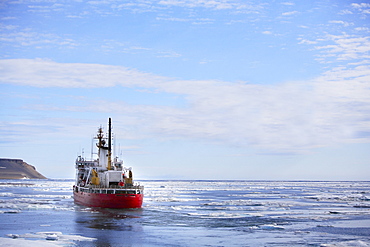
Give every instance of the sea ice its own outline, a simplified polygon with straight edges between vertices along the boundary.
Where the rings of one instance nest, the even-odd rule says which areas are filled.
[[[327,244],[322,244],[319,246],[326,247],[370,247],[370,243],[369,242],[365,242],[361,240],[357,240],[353,241],[346,241],[333,243]]]
[[[276,224],[268,224],[266,225],[261,225],[259,228],[263,230],[283,230],[286,229],[282,226],[280,226]]]
[[[26,246],[37,247],[61,246],[65,246],[66,244],[70,244],[74,241],[93,241],[97,238],[92,238],[75,235],[65,235],[61,232],[36,232],[38,233],[14,234],[7,234],[8,238],[0,238],[0,247]]]
[[[21,246],[34,247],[60,247],[60,245],[54,244],[56,243],[40,240],[31,240],[21,239],[5,238],[1,238],[0,236],[0,247],[17,247]]]

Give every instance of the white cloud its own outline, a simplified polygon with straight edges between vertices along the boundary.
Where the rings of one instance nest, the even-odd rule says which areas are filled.
[[[281,14],[284,16],[288,16],[295,15],[299,13],[298,11],[293,11],[289,12],[285,12]]]
[[[181,57],[182,55],[176,52],[170,51],[164,51],[160,52],[161,51],[157,52],[157,57],[172,58]]]
[[[175,22],[189,22],[191,19],[180,18],[176,17],[157,17],[156,20],[172,21]]]
[[[54,11],[63,11],[65,9],[65,5],[63,4],[55,3],[51,5],[28,5],[28,11],[30,12],[47,13]]]
[[[7,25],[0,23],[0,30],[13,30],[17,28],[17,26],[13,25]]]
[[[352,7],[357,8],[370,8],[370,4],[368,3],[358,3],[360,4],[356,3],[352,3],[352,5],[351,3]]]
[[[158,138],[193,138],[244,146],[252,145],[261,149],[278,152],[303,152],[313,148],[347,142],[369,142],[369,138],[360,134],[370,132],[370,65],[359,64],[351,69],[340,67],[330,70],[313,80],[302,82],[294,82],[275,85],[241,84],[219,81],[180,81],[145,73],[124,67],[93,64],[62,64],[45,60],[14,59],[14,60],[0,60],[1,82],[40,87],[67,87],[71,88],[112,87],[116,86],[145,88],[176,95],[182,95],[188,104],[180,108],[168,106],[142,105],[130,105],[122,101],[96,101],[96,99],[87,99],[84,106],[75,105],[63,106],[59,111],[95,112],[113,112],[131,120],[124,122],[140,129],[140,137],[151,136]],[[53,106],[48,106],[51,111],[58,110]],[[48,110],[43,108],[39,104],[39,110]]]
[[[15,20],[19,18],[12,16],[3,16],[5,17],[1,17],[0,19],[4,21],[9,20]]]
[[[346,21],[332,20],[334,21],[329,21],[329,23],[338,24],[340,24],[344,26],[345,27],[349,27],[347,26],[353,25],[353,23],[345,22]]]
[[[320,41],[328,42],[331,44],[320,46],[316,46],[315,48],[321,51],[323,55],[319,56],[323,58],[327,57],[331,57],[338,61],[342,61],[360,59],[370,59],[369,51],[370,53],[370,38],[366,36],[362,37],[358,37],[353,35],[341,34],[343,35],[327,35],[325,39]],[[323,59],[322,61],[324,62],[327,60]]]
[[[22,46],[26,47],[29,46],[33,46],[37,48],[43,48],[47,47],[56,46],[59,48],[74,48],[79,45],[75,40],[63,38],[57,35],[49,33],[40,33],[32,31],[26,29],[24,30],[5,33],[0,34],[0,41],[4,44],[9,44],[13,46]]]
[[[145,73],[140,72],[136,70],[118,66],[114,66],[94,64],[63,64],[41,59],[10,59],[8,60],[0,60],[1,78],[1,83],[8,83],[20,85],[26,85],[38,87],[94,88],[97,87],[111,87],[116,85],[129,86],[133,85],[147,87],[153,87],[158,80],[164,80],[161,77]]]
[[[349,10],[345,9],[343,10],[342,10],[338,13],[342,15],[353,14],[353,12]]]
[[[113,2],[114,1],[106,0],[97,0],[95,1],[89,1],[86,3],[93,5],[99,5],[112,4]]]
[[[366,32],[370,31],[370,28],[366,27],[358,27],[354,29],[357,31],[368,31]]]
[[[149,54],[155,57],[159,57],[172,58],[180,57],[183,55],[173,50],[161,50],[145,47],[138,45],[132,45],[128,42],[126,43],[114,40],[103,40],[103,44],[100,47],[101,50],[105,52],[123,53],[132,54],[140,54],[144,53]]]
[[[283,4],[281,5],[293,6],[296,4],[293,2],[284,2],[280,4]]]
[[[360,13],[365,14],[370,14],[370,4],[368,3],[352,3],[351,5],[354,9],[359,11]]]
[[[271,35],[273,33],[270,31],[263,31],[262,34]]]
[[[190,22],[195,25],[199,25],[210,24],[214,23],[215,20],[214,19],[206,18],[185,18],[167,17],[157,17],[156,20],[168,21],[177,22]]]
[[[170,7],[175,6],[186,8],[205,8],[215,10],[235,10],[239,13],[255,13],[259,11],[265,3],[259,4],[246,4],[242,2],[238,1],[224,0],[213,0],[209,1],[201,0],[160,0],[157,5]]]
[[[234,7],[235,5],[236,4],[228,1],[216,0],[207,1],[199,0],[162,0],[158,2],[160,5],[173,6],[189,7],[192,8],[197,7],[201,7],[215,9],[230,9]]]
[[[307,45],[317,44],[318,42],[317,41],[307,40],[302,38],[298,38],[299,42],[299,44],[309,44]]]

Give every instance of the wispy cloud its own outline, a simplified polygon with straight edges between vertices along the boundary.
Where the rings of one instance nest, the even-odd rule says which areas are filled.
[[[215,22],[215,20],[214,19],[206,18],[195,18],[191,17],[187,18],[167,17],[163,16],[160,16],[155,19],[157,20],[163,21],[180,22],[187,22],[196,25],[211,24]]]
[[[345,27],[347,27],[354,24],[352,23],[351,23],[343,21],[337,20],[332,20],[334,21],[329,21],[329,23],[338,24],[340,24],[344,26]]]
[[[12,46],[21,46],[25,47],[32,46],[36,48],[54,47],[63,48],[76,48],[79,44],[75,40],[67,38],[63,38],[55,34],[49,33],[41,33],[29,30],[14,30],[13,31],[14,27],[11,31],[0,34],[0,41],[5,44]]]
[[[117,85],[128,86],[137,85],[135,86],[152,87],[159,80],[163,80],[163,78],[147,73],[143,73],[136,70],[119,66],[115,66],[94,64],[83,64],[79,63],[71,64],[63,64],[41,59],[12,59],[8,60],[0,60],[1,76],[2,74],[1,83],[10,83],[20,85],[26,85],[38,87],[54,87],[77,88],[111,87]],[[17,75],[21,71],[23,72]]]
[[[233,8],[238,4],[230,1],[220,0],[207,1],[195,0],[162,0],[158,2],[160,5],[173,6],[189,7],[192,8],[197,7],[201,7],[215,9],[229,9]]]
[[[169,17],[160,16],[155,19],[160,20],[169,21],[178,22],[188,22],[192,20],[188,18]]]
[[[368,3],[352,3],[351,6],[354,10],[358,11],[363,14],[366,15],[370,14],[370,4]]]
[[[296,4],[293,2],[284,2],[280,4],[283,4],[281,5],[293,6]]]
[[[338,61],[360,59],[370,59],[370,38],[365,36],[366,37],[358,37],[353,35],[343,34],[341,35],[327,35],[324,40],[320,40],[325,42],[329,41],[330,44],[321,46],[316,46],[316,49],[321,51],[325,55],[321,56],[321,62],[326,62],[325,57],[331,57],[335,60]]]
[[[251,145],[263,150],[278,152],[304,152],[313,148],[347,142],[360,142],[368,138],[361,135],[370,131],[370,121],[367,117],[370,113],[370,67],[366,65],[358,65],[351,69],[337,67],[310,81],[285,83],[278,85],[266,85],[235,83],[219,81],[178,81],[119,66],[111,66],[95,64],[62,64],[45,60],[15,60],[0,60],[1,82],[40,87],[69,87],[73,88],[112,87],[120,86],[133,88],[137,87],[152,89],[162,92],[183,96],[187,103],[185,107],[158,106],[152,105],[131,105],[123,101],[107,101],[102,99],[98,102],[94,99],[87,99],[84,106],[64,106],[62,111],[90,112],[112,112],[131,119],[130,125],[140,128],[141,136],[154,136],[164,138],[194,138],[243,146]],[[55,111],[55,107],[49,110]]]
[[[311,45],[316,44],[319,42],[317,41],[309,40],[301,38],[298,38],[299,42],[299,44],[306,44]]]
[[[298,11],[289,11],[291,12],[286,12],[282,13],[282,16],[290,16],[295,15],[299,13]]]
[[[65,8],[65,4],[55,3],[51,5],[28,5],[28,11],[31,12],[44,13],[48,13],[54,11],[63,11]]]
[[[262,34],[269,35],[273,34],[272,31],[263,31]]]
[[[161,0],[158,2],[158,6],[167,7],[165,8],[179,7],[192,9],[193,8],[200,8],[217,11],[224,10],[232,11],[235,14],[242,14],[259,13],[260,10],[264,8],[262,7],[267,4],[263,3],[248,3],[239,1],[225,0],[215,0],[211,1],[195,0]]]
[[[182,55],[176,52],[170,51],[159,51],[156,56],[159,57],[170,58],[174,58],[181,57]]]

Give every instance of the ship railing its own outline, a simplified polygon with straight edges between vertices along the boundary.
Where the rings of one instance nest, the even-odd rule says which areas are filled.
[[[144,186],[138,185],[129,185],[125,184],[124,186],[114,185],[110,185],[109,187],[102,185],[91,185],[91,183],[88,187],[92,189],[136,189],[141,190],[145,187]]]
[[[113,194],[142,194],[143,190],[143,188],[131,188],[123,189],[105,188],[107,187],[99,188],[95,188],[79,187],[75,187],[74,190],[76,192],[94,193]]]

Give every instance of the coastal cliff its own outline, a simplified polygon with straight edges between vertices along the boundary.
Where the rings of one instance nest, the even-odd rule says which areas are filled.
[[[14,159],[0,158],[0,179],[46,179],[46,177],[39,173],[34,166],[28,164],[21,159]]]

